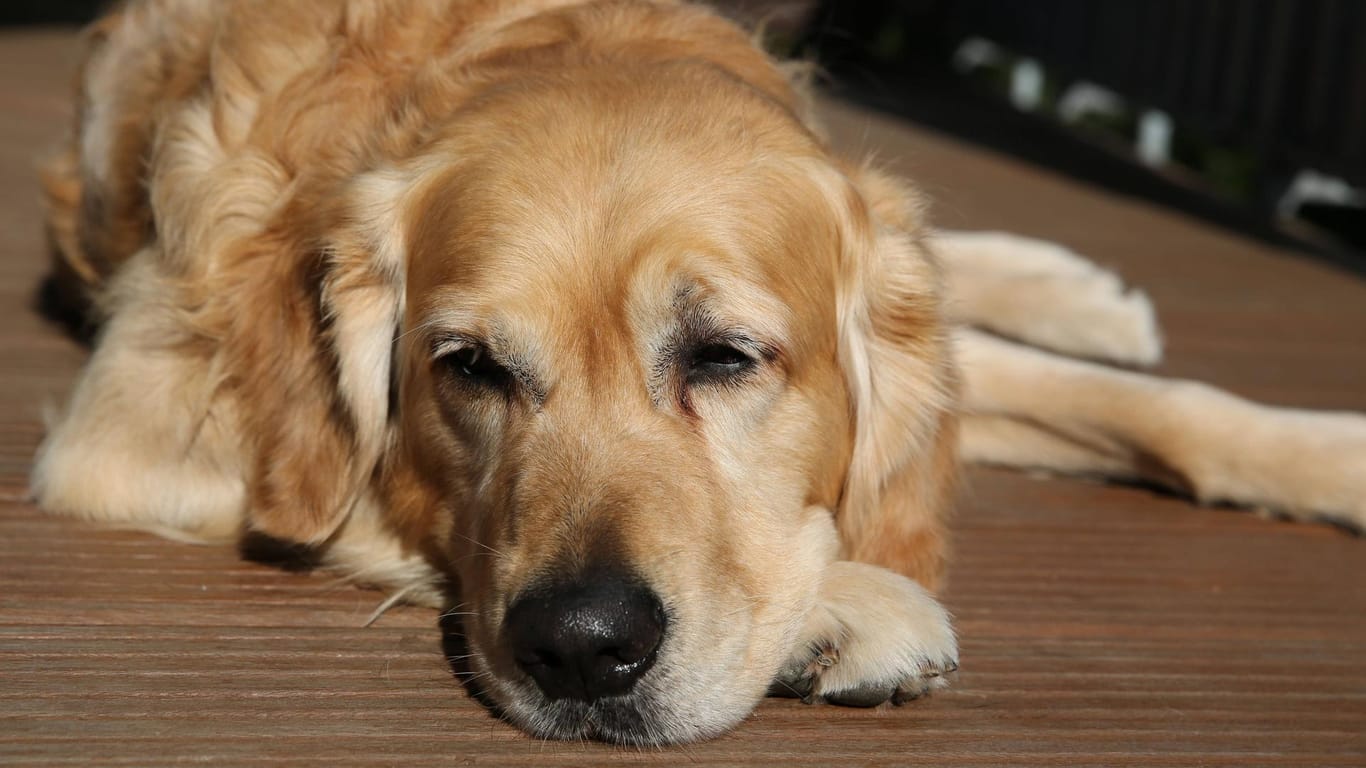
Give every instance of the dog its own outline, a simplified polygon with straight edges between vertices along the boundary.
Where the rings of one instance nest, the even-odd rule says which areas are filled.
[[[311,549],[326,566],[410,601],[458,611],[482,694],[509,720],[535,735],[659,745],[708,738],[734,726],[770,691],[860,707],[909,701],[942,686],[958,660],[950,617],[933,595],[945,572],[948,516],[960,459],[1166,485],[1198,498],[1366,524],[1366,418],[1265,408],[1195,383],[1166,381],[1089,359],[1141,368],[1160,359],[1161,340],[1149,301],[1110,273],[1059,246],[1005,234],[936,232],[915,189],[863,162],[840,158],[822,139],[796,69],[769,58],[746,33],[705,8],[661,0],[133,0],[91,28],[72,143],[45,172],[56,283],[101,328],[90,360],[36,457],[31,488],[43,509],[203,542],[263,537]]]

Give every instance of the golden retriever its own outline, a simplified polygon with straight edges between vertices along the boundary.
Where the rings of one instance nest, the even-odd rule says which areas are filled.
[[[958,660],[947,614],[931,595],[945,569],[945,522],[960,451],[970,459],[1165,482],[1200,496],[1363,522],[1366,428],[1358,417],[1273,411],[1193,384],[1169,383],[1003,341],[1004,336],[1074,355],[1143,365],[1161,354],[1149,304],[1110,274],[1055,246],[1008,236],[932,233],[913,190],[868,166],[839,159],[815,130],[800,88],[740,30],[704,8],[658,0],[145,0],[125,4],[92,28],[73,143],[46,176],[59,281],[102,325],[95,352],[36,460],[32,488],[45,509],[204,541],[262,535],[313,548],[328,565],[410,600],[458,608],[481,687],[507,718],[539,736],[658,744],[706,738],[737,724],[770,689],[860,706],[914,698],[939,685]]]

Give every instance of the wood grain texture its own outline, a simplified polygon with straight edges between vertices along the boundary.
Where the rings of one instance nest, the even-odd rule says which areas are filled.
[[[1366,542],[1327,528],[1270,522],[1233,510],[1205,510],[1145,491],[974,470],[956,524],[956,556],[946,597],[963,639],[963,668],[952,691],[898,709],[850,710],[774,699],[728,737],[685,748],[639,751],[595,744],[538,742],[491,718],[451,679],[432,611],[397,608],[368,629],[360,626],[380,599],[375,593],[242,561],[232,550],[198,547],[43,516],[24,500],[27,470],[41,431],[41,409],[66,391],[85,353],[29,308],[45,263],[34,164],[64,128],[75,37],[68,32],[0,34],[0,328],[0,765],[478,765],[726,764],[927,765],[1341,766],[1366,764]],[[1366,410],[1366,285],[1331,269],[1203,226],[846,106],[826,104],[831,133],[846,149],[870,148],[937,197],[936,218],[952,226],[1005,229],[1056,239],[1117,267],[1155,296],[1170,335],[1168,373],[1203,378],[1250,396],[1286,404]]]

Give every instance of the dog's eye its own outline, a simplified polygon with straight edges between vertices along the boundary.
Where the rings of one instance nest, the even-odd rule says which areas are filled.
[[[451,371],[461,378],[473,383],[493,387],[505,387],[511,379],[511,375],[507,368],[495,361],[486,348],[481,345],[472,345],[459,348],[441,357],[441,362]]]
[[[754,366],[754,359],[736,347],[722,343],[711,343],[699,347],[693,350],[688,361],[687,379],[693,383],[729,379],[748,372]]]

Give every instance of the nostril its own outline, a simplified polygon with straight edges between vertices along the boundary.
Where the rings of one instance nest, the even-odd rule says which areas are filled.
[[[634,663],[639,661],[649,654],[653,649],[653,645],[647,648],[647,643],[643,642],[633,647],[616,647],[605,649],[600,652],[602,656],[614,658],[623,663]]]
[[[571,698],[590,701],[627,692],[653,664],[667,624],[662,606],[656,595],[637,581],[620,575],[600,573],[570,584],[535,588],[511,605],[504,621],[505,638],[519,667],[531,677],[549,698]]]
[[[524,666],[540,665],[547,666],[558,666],[562,663],[558,656],[553,652],[545,649],[530,649],[530,650],[519,652],[515,654],[516,660],[519,665]]]

